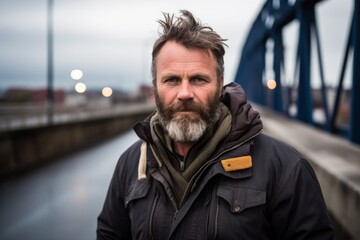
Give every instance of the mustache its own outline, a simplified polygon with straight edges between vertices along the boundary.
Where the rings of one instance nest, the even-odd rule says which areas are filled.
[[[170,108],[173,113],[178,112],[186,111],[191,112],[201,112],[205,110],[205,108],[203,105],[196,103],[191,100],[187,100],[189,101],[185,101],[175,104]]]

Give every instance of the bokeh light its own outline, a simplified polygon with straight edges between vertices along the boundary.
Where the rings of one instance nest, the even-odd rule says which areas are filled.
[[[75,70],[72,70],[70,74],[72,79],[76,80],[80,80],[83,76],[83,74],[82,70],[77,69],[73,69]]]
[[[102,90],[102,95],[105,97],[110,97],[112,95],[113,91],[110,87],[104,87]]]
[[[75,91],[78,93],[84,93],[86,90],[86,85],[84,83],[80,82],[76,84],[75,87]]]
[[[272,90],[276,88],[277,84],[275,80],[271,79],[267,81],[267,87]]]

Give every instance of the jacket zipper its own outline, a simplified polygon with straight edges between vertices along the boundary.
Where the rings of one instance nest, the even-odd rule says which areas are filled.
[[[180,159],[180,170],[183,171],[185,170],[185,165],[184,161],[181,161]]]
[[[182,171],[182,173],[185,169],[185,160],[184,159],[180,159],[180,158],[176,156],[174,157],[178,160],[179,164],[180,171]]]

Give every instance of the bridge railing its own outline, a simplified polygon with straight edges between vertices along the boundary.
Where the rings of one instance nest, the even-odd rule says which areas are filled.
[[[82,106],[64,106],[66,105],[55,106],[51,109],[52,113],[51,121],[49,118],[47,106],[43,104],[41,105],[31,104],[13,105],[15,104],[0,105],[0,131],[8,131],[49,125],[50,124],[56,124],[74,122],[93,119],[102,118],[113,116],[120,116],[126,114],[130,114],[134,112],[148,111],[154,108],[154,102],[149,102],[145,103],[118,104],[102,106],[92,105],[91,104]]]

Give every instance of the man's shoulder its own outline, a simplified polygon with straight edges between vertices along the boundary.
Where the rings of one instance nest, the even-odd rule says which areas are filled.
[[[122,153],[117,162],[115,169],[114,175],[117,180],[116,181],[125,185],[127,185],[133,182],[137,179],[137,172],[139,161],[140,156],[140,152],[142,141],[138,140],[135,142]]]
[[[292,146],[285,141],[278,139],[266,133],[262,133],[255,137],[254,141],[255,145],[258,144],[262,146],[262,147],[266,146],[270,148],[280,148],[288,151],[292,151],[298,154],[299,154],[297,150]]]
[[[305,159],[304,158],[303,155],[298,152],[294,147],[285,142],[275,138],[265,133],[261,133],[254,139],[254,143],[252,149],[253,149],[253,153],[259,156],[263,159],[267,159],[272,162],[284,162],[287,164],[295,164]]]
[[[284,186],[292,181],[295,181],[301,175],[308,177],[305,178],[317,180],[311,166],[308,162],[306,158],[290,145],[284,142],[266,134],[261,134],[255,138],[252,147],[251,154],[253,158],[253,162],[254,172],[261,173],[257,175],[262,177],[259,179],[265,179],[264,185],[271,180],[271,181],[275,182],[280,186]]]
[[[124,167],[125,165],[131,167],[131,166],[136,167],[138,163],[137,159],[138,160],[140,156],[140,149],[143,142],[142,140],[138,140],[135,142],[122,153],[118,161],[118,165],[122,165]]]

